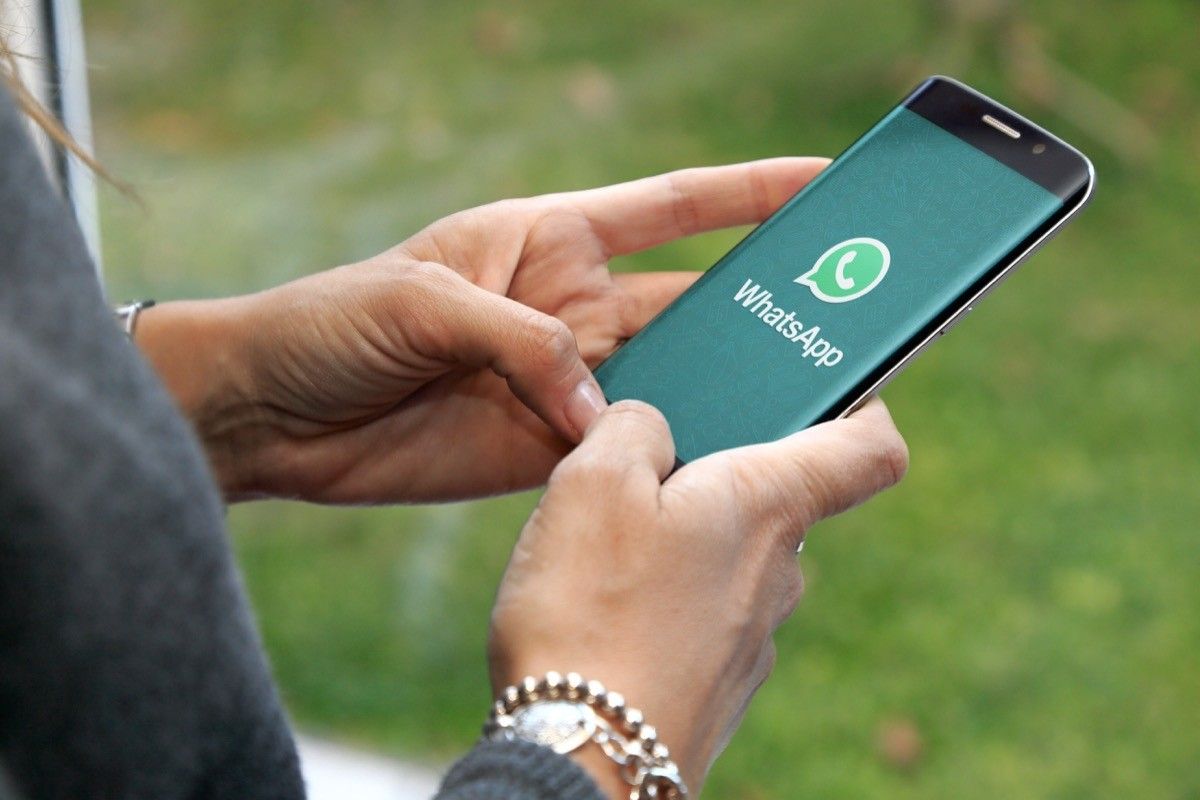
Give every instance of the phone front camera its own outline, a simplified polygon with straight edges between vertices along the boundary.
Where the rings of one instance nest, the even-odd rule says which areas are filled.
[[[1032,146],[1032,154],[1039,155],[1045,152],[1047,146],[1043,143],[1038,143]]]

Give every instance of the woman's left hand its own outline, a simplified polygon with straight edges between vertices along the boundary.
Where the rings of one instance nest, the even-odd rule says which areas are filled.
[[[781,158],[731,166],[691,169],[604,188],[493,203],[441,219],[402,244],[368,261],[323,272],[262,293],[224,300],[161,304],[141,314],[136,340],[197,427],[227,497],[286,496],[337,503],[445,500],[516,490],[541,484],[604,405],[589,371],[691,284],[697,273],[610,274],[608,259],[699,232],[761,221],[817,174],[828,161],[814,158]]]

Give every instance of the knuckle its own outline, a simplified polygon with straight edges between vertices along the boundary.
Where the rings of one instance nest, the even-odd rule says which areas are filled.
[[[777,647],[773,639],[768,637],[759,656],[755,671],[755,690],[761,687],[767,680],[773,672],[777,663],[778,657]]]
[[[909,466],[909,452],[906,442],[894,426],[889,425],[886,429],[877,432],[866,455],[865,467],[871,477],[871,481],[880,491],[898,483],[905,475]]]
[[[597,488],[613,489],[626,483],[631,477],[640,475],[638,468],[641,461],[638,451],[647,444],[662,444],[656,440],[670,437],[667,422],[658,410],[644,403],[633,401],[620,401],[605,411],[584,443],[562,460],[552,475],[551,482],[576,486],[595,494]]]
[[[427,298],[431,295],[440,295],[448,289],[451,273],[448,268],[434,262],[424,261],[413,261],[405,264],[397,276],[401,284],[400,290],[406,298]]]
[[[767,641],[763,660],[766,675],[768,675],[773,671],[778,659],[778,652],[774,640],[769,638]]]
[[[434,262],[426,261],[414,261],[407,264],[404,271],[405,277],[411,281],[416,282],[439,283],[446,280],[447,268]]]
[[[650,404],[636,400],[623,400],[613,404],[607,412],[610,419],[622,424],[639,425],[653,430],[658,433],[666,433],[668,429],[668,423],[663,413]]]
[[[757,165],[748,171],[748,190],[756,218],[765,219],[775,211],[775,206],[764,170],[763,165]]]
[[[906,442],[901,434],[893,428],[882,446],[881,460],[889,486],[897,484],[907,473],[910,463],[910,453]]]
[[[621,482],[627,471],[627,466],[618,460],[607,457],[603,454],[581,448],[563,461],[555,471],[556,482],[593,491],[599,487],[610,487]]]
[[[526,333],[530,354],[537,363],[547,366],[555,366],[572,361],[577,349],[575,338],[569,327],[562,320],[546,314],[532,313],[526,324]]]
[[[505,218],[512,218],[522,215],[529,210],[530,204],[526,198],[507,198],[492,202],[483,207],[487,210]]]
[[[644,326],[645,322],[641,317],[643,301],[633,293],[624,291],[617,294],[614,299],[615,309],[615,315],[621,326],[623,333],[623,338],[629,338]]]
[[[799,605],[803,597],[805,589],[805,583],[802,572],[793,559],[792,567],[785,583],[784,590],[781,597],[781,612],[780,622],[791,616]]]
[[[878,479],[881,489],[897,484],[908,472],[910,456],[907,444],[896,426],[882,401],[875,399],[863,410],[871,412],[870,416],[849,421],[864,426],[861,430],[862,443],[870,448],[867,466]]]
[[[671,206],[676,226],[680,233],[684,235],[690,235],[696,232],[700,226],[700,211],[697,205],[693,193],[689,188],[689,184],[694,184],[696,173],[693,169],[685,169],[667,173],[666,178],[672,197]]]
[[[728,480],[736,497],[743,500],[754,496],[760,492],[761,481],[765,478],[753,465],[742,459],[727,458],[723,462],[727,475]]]

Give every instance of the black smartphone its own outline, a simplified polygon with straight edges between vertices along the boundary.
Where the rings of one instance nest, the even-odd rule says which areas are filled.
[[[718,450],[776,439],[809,426],[849,414],[973,308],[979,300],[1086,204],[1094,188],[1094,168],[1081,152],[1011,110],[955,80],[937,75],[923,82],[810,183],[716,263],[696,284],[599,366],[595,373],[609,401],[636,398],[658,407],[670,423],[681,463]]]

